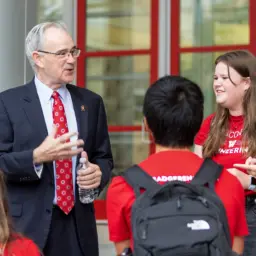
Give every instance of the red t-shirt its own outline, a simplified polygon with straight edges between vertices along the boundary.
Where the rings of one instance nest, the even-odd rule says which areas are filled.
[[[39,256],[41,255],[38,248],[33,241],[27,238],[22,237],[18,237],[12,241],[5,247],[4,254],[3,256]]]
[[[243,116],[230,116],[229,121],[229,129],[226,135],[226,139],[223,145],[219,149],[218,153],[211,158],[218,163],[222,165],[227,169],[230,168],[234,168],[233,164],[244,164],[246,160],[246,157],[243,152],[242,145],[242,134],[244,121]],[[203,145],[208,135],[210,130],[211,122],[215,114],[212,114],[205,119],[195,139],[195,144],[199,145]],[[244,195],[256,194],[256,192],[246,190]],[[235,167],[239,170],[246,173],[246,170]]]
[[[213,160],[222,165],[227,169],[230,168],[234,168],[233,164],[238,163],[245,163],[246,158],[242,151],[242,145],[241,147],[242,142],[243,118],[242,116],[231,116],[229,120],[229,129],[226,135],[226,139],[223,145],[219,149],[218,153],[214,157],[213,155]],[[211,122],[214,116],[214,113],[205,119],[196,137],[194,142],[198,145],[203,145],[208,135],[210,130]],[[245,172],[247,171],[240,169]]]
[[[164,151],[148,156],[150,157],[138,165],[149,174],[157,181],[161,184],[168,180],[177,180],[190,181],[198,170],[201,165],[203,160],[193,153],[184,151]],[[114,242],[119,242],[125,240],[131,240],[132,244],[131,219],[131,208],[135,198],[133,190],[125,181],[123,177],[119,176],[113,179],[108,190],[106,203],[107,205],[107,214],[110,240]],[[219,181],[216,184],[215,188],[225,207],[227,215],[232,241],[234,236],[246,236],[248,231],[245,214],[245,206],[244,191],[239,181],[235,177],[225,170],[221,174]]]

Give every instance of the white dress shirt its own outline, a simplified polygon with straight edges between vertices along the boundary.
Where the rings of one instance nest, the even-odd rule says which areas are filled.
[[[38,94],[42,109],[48,133],[49,135],[52,131],[53,123],[53,100],[52,96],[53,90],[43,83],[35,76],[35,80],[36,89]],[[62,102],[64,106],[69,132],[76,132],[78,131],[77,127],[77,123],[75,114],[73,104],[70,93],[66,87],[66,85],[62,85],[57,91],[59,94]],[[76,173],[76,156],[72,156],[72,170],[74,189],[74,194],[75,196]],[[53,162],[54,175],[55,189],[55,194],[53,203],[56,204],[57,200],[56,199],[56,171],[55,162]],[[43,169],[40,165],[39,168],[37,166],[37,174],[41,177]],[[70,140],[72,141],[77,140],[77,136],[73,136]]]

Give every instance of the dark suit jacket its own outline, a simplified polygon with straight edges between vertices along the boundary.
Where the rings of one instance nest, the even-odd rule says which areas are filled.
[[[48,134],[42,110],[34,82],[34,80],[25,85],[0,93],[0,167],[4,172],[6,177],[10,209],[11,214],[13,218],[16,230],[33,239],[42,250],[46,242],[50,226],[54,194],[54,184],[53,167],[52,163],[45,163],[42,175],[40,180],[35,172],[33,165],[33,151],[45,139]],[[106,115],[102,99],[100,96],[86,89],[77,87],[72,85],[66,85],[69,91],[73,102],[78,128],[79,137],[85,141],[84,149],[88,154],[89,161],[100,166],[102,173],[102,178],[101,189],[105,186],[109,179],[113,167],[113,163],[107,127]],[[75,205],[75,211],[77,222],[77,229],[82,249],[85,255],[98,256],[98,245],[93,204],[83,204],[77,199]],[[76,185],[76,196],[78,194]]]

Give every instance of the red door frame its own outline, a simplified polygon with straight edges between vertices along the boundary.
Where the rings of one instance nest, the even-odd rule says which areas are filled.
[[[219,45],[211,46],[189,47],[180,47],[180,0],[172,0],[171,3],[171,42],[171,57],[170,55],[171,63],[171,69],[170,71],[172,75],[178,75],[180,71],[180,54],[185,53],[202,53],[211,52],[228,51],[240,49],[246,49],[250,51],[256,55],[256,30],[252,24],[256,24],[256,16],[253,12],[253,10],[256,10],[256,0],[249,0],[249,26],[250,40],[248,45]]]
[[[158,40],[159,4],[159,0],[151,0],[151,19],[150,24],[151,26],[150,31],[151,35],[150,40],[150,49],[123,50],[111,51],[98,51],[96,52],[86,51],[86,0],[77,0],[77,45],[81,50],[81,57],[78,58],[77,69],[77,85],[80,87],[86,87],[86,59],[89,58],[105,57],[112,56],[123,56],[146,55],[150,55],[150,83],[152,84],[158,77]],[[141,131],[141,126],[109,126],[108,128],[109,132],[128,132]],[[106,219],[105,206],[105,202],[100,200],[95,201],[96,217],[98,219]],[[153,153],[155,148],[151,142],[150,147],[150,153]]]

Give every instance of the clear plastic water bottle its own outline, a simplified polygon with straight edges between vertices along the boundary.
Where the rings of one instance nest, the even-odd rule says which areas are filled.
[[[81,203],[86,204],[91,203],[97,198],[98,194],[98,189],[83,189],[79,187],[78,189],[79,191],[79,198],[81,202]],[[83,169],[84,171],[87,167],[88,169],[88,162],[86,158],[80,158],[79,163],[79,165],[77,167],[77,171]]]

